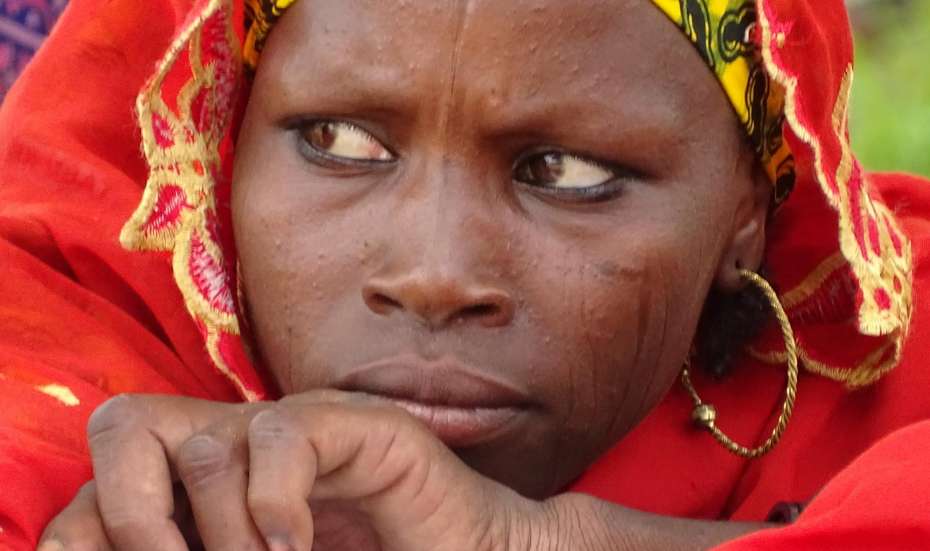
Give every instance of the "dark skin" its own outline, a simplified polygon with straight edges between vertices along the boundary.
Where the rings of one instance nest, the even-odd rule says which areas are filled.
[[[719,85],[681,33],[648,0],[393,2],[378,0],[300,0],[280,21],[263,52],[236,154],[233,213],[249,319],[258,354],[287,399],[244,407],[165,397],[121,398],[97,411],[89,427],[96,479],[50,527],[45,538],[72,546],[89,543],[120,549],[184,549],[186,539],[213,549],[248,547],[338,549],[507,549],[701,549],[762,526],[687,521],[647,515],[577,495],[554,495],[647,415],[676,381],[710,287],[736,291],[739,267],[759,267],[770,186],[761,174]]]
[[[763,236],[750,183],[754,164],[718,84],[682,37],[649,2],[585,1],[572,8],[554,2],[448,3],[441,10],[416,2],[401,11],[391,2],[300,2],[274,32],[258,74],[237,157],[233,211],[250,317],[264,359],[285,394],[339,386],[356,367],[380,359],[409,355],[430,359],[448,356],[528,397],[518,420],[492,442],[459,451],[468,464],[532,497],[544,497],[564,486],[651,410],[674,382],[690,345],[705,296],[715,279],[730,279],[740,253],[745,266],[756,266]],[[314,158],[296,147],[301,131],[313,141],[313,120],[349,120],[379,141],[394,160],[354,164]],[[602,162],[615,177],[598,190],[602,175],[566,177],[556,184],[590,184],[580,191],[547,186],[541,153],[568,152],[591,161],[563,161],[569,171]],[[748,219],[754,234],[730,249]],[[351,129],[333,129],[349,142]]]

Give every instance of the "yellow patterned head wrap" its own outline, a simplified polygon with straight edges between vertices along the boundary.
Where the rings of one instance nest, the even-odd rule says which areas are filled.
[[[650,0],[675,23],[694,44],[702,57],[716,75],[735,110],[753,148],[774,185],[774,196],[776,204],[786,199],[794,184],[794,170],[790,151],[782,133],[784,118],[784,92],[768,75],[763,66],[757,45],[752,38],[757,18],[755,0]],[[297,0],[246,0],[246,20],[247,32],[243,53],[247,66],[254,69],[257,64],[262,45],[275,21]]]

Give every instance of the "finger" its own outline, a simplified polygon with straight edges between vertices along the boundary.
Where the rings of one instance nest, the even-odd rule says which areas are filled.
[[[308,502],[316,475],[316,454],[295,418],[287,413],[313,405],[338,404],[370,405],[377,403],[369,394],[322,389],[288,396],[280,400],[277,406],[258,413],[251,421],[248,428],[249,450],[249,480],[248,501],[252,518],[270,549],[309,549],[315,540],[313,512]]]
[[[190,435],[228,414],[230,410],[211,402],[164,396],[137,396],[123,395],[110,400],[93,414],[88,424],[88,435],[97,487],[97,501],[105,530],[114,546],[122,551],[161,549],[168,551],[185,551],[187,546],[172,516],[174,510],[173,487],[174,476],[168,459]]]
[[[79,551],[112,551],[113,549],[105,532],[97,506],[95,484],[91,482],[83,486],[73,501],[48,525],[40,539],[37,551],[62,551],[66,550]]]
[[[480,504],[488,502],[488,482],[470,470],[420,423],[400,408],[349,401],[339,403],[290,405],[256,417],[250,430],[250,456],[254,455],[249,493],[264,491],[258,476],[279,488],[290,487],[292,492],[302,491],[304,500],[352,502],[367,515],[386,548],[409,549],[431,549],[455,528],[463,532],[451,540],[461,544],[479,536],[493,513]],[[305,465],[298,478],[275,472],[276,454],[283,454],[289,464]],[[262,515],[252,512],[263,535],[273,535],[275,529],[281,531],[280,522],[257,520]],[[298,499],[289,493],[288,502]],[[299,431],[300,437],[293,437],[293,431]],[[315,480],[309,480],[315,469]],[[305,492],[309,481],[310,493]]]
[[[206,549],[261,549],[267,544],[272,550],[288,548],[284,538],[265,539],[255,526],[255,514],[249,504],[249,481],[254,475],[254,468],[250,463],[247,434],[253,417],[264,406],[256,405],[229,416],[194,435],[182,444],[176,454],[169,450],[169,460],[176,465],[194,515],[198,534]],[[299,448],[306,440],[293,442],[297,453],[285,446],[277,448],[283,453],[289,453],[296,461],[267,458],[265,472],[277,474],[283,483],[268,480],[266,497],[259,497],[258,502],[273,505],[256,508],[259,517],[265,519],[266,525],[277,518],[277,525],[287,528],[273,533],[294,533],[290,549],[310,549],[313,540],[312,533],[313,520],[305,498],[315,475],[311,472],[303,485],[307,490],[294,492],[290,482],[306,470],[306,456]],[[351,394],[333,391],[318,391],[296,396],[282,401],[299,404],[340,402],[359,399]],[[283,499],[290,494],[293,499]]]
[[[388,500],[398,506],[411,503],[408,499],[416,496],[426,478],[443,472],[457,478],[467,469],[446,447],[409,414],[399,408],[376,402],[309,406],[298,411],[297,424],[302,428],[304,436],[317,455],[318,471],[312,494],[315,499],[371,499]]]
[[[307,499],[311,492],[316,475],[316,454],[297,423],[281,408],[271,408],[257,414],[251,421],[248,428],[249,468],[248,505],[255,524],[271,550],[288,549],[310,549],[314,541],[313,518]]]
[[[178,471],[187,493],[196,523],[198,533],[205,549],[209,551],[233,549],[264,549],[264,543],[251,519],[247,500],[248,476],[248,456],[246,439],[244,435],[248,420],[239,420],[238,416],[219,423],[191,437],[180,447],[176,460]]]

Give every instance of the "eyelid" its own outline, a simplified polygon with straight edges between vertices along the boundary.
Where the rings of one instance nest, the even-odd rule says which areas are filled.
[[[624,164],[605,160],[595,155],[591,155],[557,146],[535,146],[518,155],[511,167],[511,172],[515,174],[519,168],[529,161],[542,155],[551,154],[559,154],[565,158],[595,166],[614,175],[613,180],[640,179],[648,178],[643,172]]]
[[[537,156],[549,153],[557,153],[566,157],[593,164],[610,171],[620,174],[628,174],[632,177],[638,177],[643,175],[637,170],[629,167],[622,163],[606,160],[595,154],[591,154],[581,151],[568,149],[560,146],[546,145],[542,145],[529,148],[518,155],[513,164],[512,168],[515,169],[523,163]]]

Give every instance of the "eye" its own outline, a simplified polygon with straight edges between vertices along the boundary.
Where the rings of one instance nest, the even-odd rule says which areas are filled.
[[[300,134],[303,144],[308,147],[310,155],[319,156],[326,160],[338,162],[389,162],[395,160],[395,156],[377,139],[368,132],[354,124],[342,121],[327,121],[313,121],[300,128]]]
[[[522,184],[550,190],[586,194],[592,191],[601,190],[608,184],[624,174],[600,162],[572,154],[555,151],[548,151],[531,155],[520,160],[514,168],[514,179]]]

